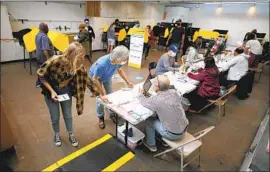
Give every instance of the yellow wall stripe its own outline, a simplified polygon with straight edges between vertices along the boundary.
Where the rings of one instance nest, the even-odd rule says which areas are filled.
[[[58,168],[72,160],[83,154],[91,149],[92,149],[97,146],[105,142],[111,138],[113,137],[109,134],[106,135],[92,143],[91,143],[88,145],[69,155],[58,161],[52,165],[47,168],[41,171],[53,171]]]
[[[123,156],[113,163],[101,171],[104,172],[110,172],[115,171],[130,160],[135,156],[132,152],[129,152]]]

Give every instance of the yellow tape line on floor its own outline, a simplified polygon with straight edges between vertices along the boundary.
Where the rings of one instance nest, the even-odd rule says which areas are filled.
[[[105,142],[111,138],[112,136],[109,134],[107,134],[107,135],[86,146],[71,154],[60,160],[43,170],[41,170],[45,172],[49,171],[53,171],[63,165],[74,159],[79,156],[93,148]]]
[[[130,160],[135,156],[132,152],[129,152],[123,156],[113,163],[101,171],[104,172],[110,172],[115,171]]]

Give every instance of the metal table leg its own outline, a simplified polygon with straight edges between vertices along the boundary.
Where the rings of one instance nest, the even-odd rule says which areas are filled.
[[[118,114],[116,112],[115,116],[116,126],[116,131],[115,136],[117,139],[118,129]]]
[[[125,144],[127,147],[128,143],[128,126],[129,122],[127,121],[126,120],[126,124],[125,137]]]
[[[29,59],[30,65],[30,75],[32,75],[32,52],[30,52],[29,55],[30,56],[29,58],[30,60]]]
[[[24,68],[26,68],[25,59],[25,45],[23,50],[24,52],[23,51],[24,57]]]

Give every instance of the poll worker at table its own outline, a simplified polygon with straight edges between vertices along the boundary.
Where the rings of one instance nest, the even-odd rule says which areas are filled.
[[[219,71],[215,63],[215,61],[213,57],[208,57],[204,59],[205,67],[198,70],[198,74],[189,73],[187,74],[189,78],[200,81],[200,84],[197,89],[190,93],[184,96],[190,101],[191,106],[189,111],[198,111],[204,107],[209,102],[206,100],[210,99],[214,100],[218,98],[219,96],[220,89],[219,80]]]
[[[155,74],[157,75],[165,73],[169,71],[178,71],[180,66],[180,65],[175,62],[175,57],[178,51],[178,50],[177,46],[173,45],[170,45],[170,46],[167,53],[163,54],[160,58],[157,64],[156,68],[156,72]]]
[[[104,95],[112,93],[112,77],[116,70],[126,83],[128,87],[133,87],[133,85],[126,75],[123,69],[122,70],[122,65],[126,64],[129,55],[129,51],[125,46],[121,45],[113,49],[112,53],[99,58],[91,67],[89,71],[91,77],[92,77],[94,82],[98,87],[101,91],[101,95],[107,97]],[[99,119],[99,126],[102,130],[103,129],[105,128],[104,117],[104,107],[97,99],[96,104],[96,109],[97,115]],[[110,117],[115,123],[115,114],[111,111],[109,111],[110,115]],[[106,98],[105,102],[108,102],[108,99]]]
[[[82,115],[83,111],[85,90],[87,86],[95,96],[99,95],[100,90],[98,88],[94,83],[87,73],[87,72],[83,65],[85,54],[85,50],[82,45],[77,42],[74,42],[69,45],[66,51],[63,55],[55,56],[49,59],[41,65],[40,69],[38,69],[37,73],[42,83],[41,87],[44,98],[49,110],[53,129],[54,133],[54,137],[53,141],[55,146],[60,146],[61,144],[59,121],[60,119],[60,113],[59,106],[61,106],[63,116],[65,123],[66,129],[69,135],[69,140],[73,146],[78,146],[78,142],[73,134],[72,109],[72,96],[76,97],[76,106],[78,115]],[[59,95],[64,95],[62,94],[67,94],[70,99],[60,102]],[[100,99],[103,99],[102,95]]]
[[[177,47],[178,50],[179,48],[182,53],[183,51],[184,42],[185,36],[185,31],[183,27],[182,28],[182,23],[181,19],[177,20],[176,23],[177,27],[173,29],[172,34],[171,32],[167,40],[166,45],[168,46],[170,41],[171,41],[171,45],[173,45]],[[175,58],[176,63],[178,60],[178,52],[177,52]]]
[[[208,50],[205,56],[207,57],[209,55],[211,56],[216,55],[221,53],[225,48],[224,38],[220,37],[218,37],[216,41],[211,42],[208,47]]]
[[[141,94],[139,95],[139,99],[142,105],[147,108],[151,110],[157,114],[157,117],[152,116],[145,121],[146,139],[142,141],[146,147],[152,152],[157,152],[156,141],[156,137],[160,138],[159,136],[163,137],[170,140],[176,140],[182,137],[186,130],[189,123],[188,119],[187,119],[183,108],[181,102],[182,97],[177,91],[173,89],[169,89],[170,85],[170,82],[167,76],[163,75],[157,75],[157,83],[153,83],[156,89],[157,94],[147,98],[142,94],[145,91],[142,89],[140,90]],[[157,139],[161,141],[162,139]],[[155,134],[158,133],[158,135]]]
[[[243,43],[244,42],[245,43],[250,40],[251,40],[251,37],[249,37],[253,34],[255,34],[255,37],[257,33],[257,29],[253,29],[251,32],[247,32],[245,35]]]
[[[249,67],[255,67],[257,64],[257,62],[255,62],[255,57],[261,55],[262,55],[263,48],[262,47],[261,43],[256,39],[256,35],[253,33],[254,34],[250,34],[250,40],[247,41],[245,45],[245,47],[249,49],[250,53],[250,57],[248,61],[249,63]]]
[[[190,67],[193,63],[195,63],[204,59],[203,55],[200,55],[198,52],[198,50],[201,44],[201,40],[199,39],[198,38],[195,42],[191,41],[190,42],[190,46],[188,50],[187,55],[185,55],[182,57],[182,61],[183,61],[186,67]]]
[[[222,66],[221,66],[220,70],[221,72],[226,71],[228,70],[228,74],[227,78],[223,79],[221,79],[221,85],[226,87],[230,86],[234,84],[242,78],[248,71],[248,58],[249,60],[248,50],[241,47],[239,47],[234,50],[234,58],[229,61]],[[245,49],[245,53],[244,52]]]

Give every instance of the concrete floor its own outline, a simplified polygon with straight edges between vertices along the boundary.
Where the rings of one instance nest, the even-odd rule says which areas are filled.
[[[65,129],[63,120],[61,118],[61,134],[63,143],[60,148],[56,147],[52,144],[52,130],[48,110],[39,89],[35,87],[36,75],[29,75],[29,64],[25,70],[21,61],[17,63],[1,64],[1,96],[6,108],[8,115],[8,119],[17,142],[16,148],[17,152],[17,158],[15,162],[15,171],[39,171],[51,164],[73,152],[78,149],[72,147],[69,143]],[[212,125],[217,126],[214,130],[204,137],[202,151],[201,168],[197,169],[197,161],[195,161],[185,170],[220,171],[233,171],[238,170],[243,160],[244,156],[252,141],[259,125],[269,104],[269,66],[266,66],[259,82],[254,84],[253,90],[249,98],[245,100],[238,100],[234,96],[230,96],[226,108],[226,114],[217,124],[214,117],[217,109],[215,108],[202,115],[187,114],[190,124],[188,131],[194,133]],[[73,110],[74,132],[82,147],[105,135],[114,131],[114,126],[107,116],[106,123],[106,129],[100,130],[98,126],[98,121],[95,114],[95,99],[85,96],[85,103],[84,114],[80,116],[76,115],[75,100],[73,100]],[[135,152],[137,157],[119,169],[122,171],[131,170],[150,171],[179,171],[180,162],[177,156],[170,154],[166,157],[167,161],[153,158],[153,154],[140,147]],[[150,51],[150,57],[144,63],[142,69],[136,69],[126,66],[123,68],[134,83],[142,82],[136,79],[137,75],[146,77],[148,73],[147,67],[149,62],[156,61],[163,52],[155,51]],[[113,91],[118,89],[124,84],[118,83],[113,85]],[[104,52],[96,52],[93,56],[96,58],[101,56]],[[89,64],[86,60],[85,65],[89,68]],[[143,122],[138,127],[143,129]]]

